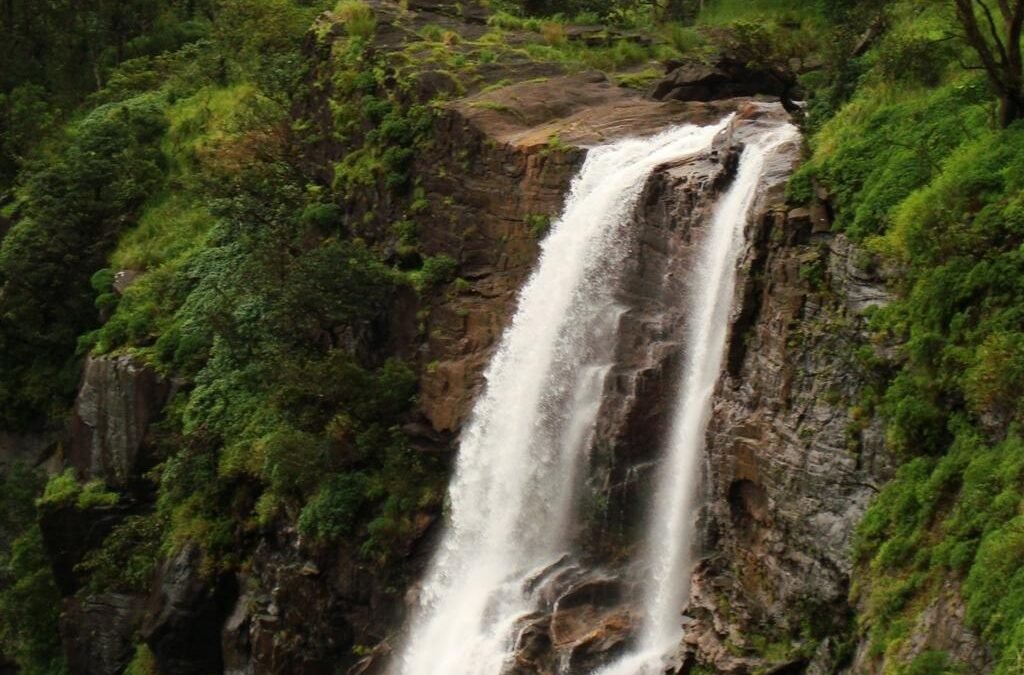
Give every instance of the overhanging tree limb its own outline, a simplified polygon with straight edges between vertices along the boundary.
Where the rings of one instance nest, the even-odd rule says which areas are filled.
[[[964,39],[977,55],[989,77],[1000,99],[1000,124],[1005,127],[1024,115],[1024,64],[1021,52],[1022,27],[1024,23],[1024,0],[996,0],[999,13],[999,21],[986,0],[953,0],[957,16],[964,32]]]

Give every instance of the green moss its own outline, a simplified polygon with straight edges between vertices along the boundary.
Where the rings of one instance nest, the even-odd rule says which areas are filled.
[[[62,473],[53,476],[47,483],[42,496],[38,502],[40,506],[74,506],[80,509],[85,509],[115,505],[119,500],[119,495],[109,490],[102,481],[95,480],[82,484],[77,479],[74,469],[69,468]]]
[[[124,675],[160,675],[157,663],[155,657],[146,644],[137,645],[135,652],[131,661],[125,670]]]

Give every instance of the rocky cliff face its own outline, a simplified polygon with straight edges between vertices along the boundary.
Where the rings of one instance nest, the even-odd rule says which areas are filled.
[[[685,611],[684,655],[715,666],[722,673],[744,673],[766,664],[827,673],[838,664],[836,637],[844,634],[852,613],[846,601],[852,564],[850,554],[853,532],[874,492],[891,470],[879,423],[861,420],[856,403],[870,376],[853,356],[866,342],[865,308],[887,301],[882,280],[857,264],[857,254],[842,237],[832,236],[824,209],[765,212],[751,232],[725,370],[715,400],[706,453],[705,506],[702,518],[704,557],[694,573],[691,603]]]
[[[125,487],[148,468],[143,451],[146,432],[150,423],[160,415],[171,386],[149,367],[127,356],[90,358],[85,363],[83,379],[74,408],[69,435],[68,461],[84,479],[98,479],[111,486]]]

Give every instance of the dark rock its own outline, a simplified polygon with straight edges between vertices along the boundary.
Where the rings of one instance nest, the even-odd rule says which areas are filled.
[[[143,597],[114,593],[105,593],[83,597],[72,597],[65,601],[60,621],[62,641],[69,670],[77,675],[108,675],[122,672],[133,657],[135,632],[142,615],[145,601]]]
[[[385,660],[383,654],[390,653],[385,630],[393,624],[398,608],[397,600],[385,592],[374,571],[357,559],[344,555],[324,555],[314,560],[306,559],[290,533],[282,532],[278,546],[261,545],[253,557],[251,570],[241,582],[242,592],[228,617],[221,635],[226,672],[238,675],[274,675],[282,673],[333,675],[338,672],[378,673]],[[360,659],[351,649],[356,645],[378,645],[370,656]]]
[[[48,504],[40,508],[40,524],[45,548],[50,559],[56,585],[63,596],[71,596],[87,581],[76,567],[88,552],[100,546],[108,534],[134,509],[127,503],[81,509],[73,503],[60,505]]]
[[[68,461],[85,479],[100,479],[113,486],[125,486],[137,478],[146,459],[142,453],[146,433],[149,425],[161,412],[171,386],[150,367],[138,362],[130,356],[110,357],[89,357],[86,362],[82,381],[70,425]]]
[[[251,658],[252,648],[250,633],[252,626],[252,619],[249,611],[255,599],[249,592],[244,592],[239,595],[234,607],[225,622],[221,635],[224,675],[254,675],[255,671]]]
[[[485,24],[487,19],[487,12],[476,0],[463,1],[447,0],[408,0],[408,8],[416,12],[429,13],[456,18],[471,24]]]
[[[448,96],[458,92],[460,85],[450,74],[439,70],[427,70],[417,74],[413,85],[417,100],[427,102],[439,96]]]
[[[56,431],[18,434],[0,431],[0,470],[16,462],[23,462],[34,466],[40,464],[49,456],[61,437],[61,433]]]
[[[156,659],[161,671],[183,675],[205,675],[222,671],[221,632],[224,622],[236,599],[236,585],[232,577],[225,576],[218,579],[205,579],[200,569],[202,554],[196,546],[187,546],[163,564],[159,571],[153,592],[148,601],[141,631],[143,637]]]
[[[697,59],[672,63],[674,67],[664,78],[652,86],[649,95],[656,100],[695,101],[711,101],[762,95],[790,98],[795,85],[795,78],[787,72],[767,69],[753,69],[740,60],[722,55],[716,62],[708,63]]]

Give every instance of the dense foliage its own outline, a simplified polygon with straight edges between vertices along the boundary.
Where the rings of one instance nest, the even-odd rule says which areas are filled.
[[[861,528],[857,551],[861,564],[856,593],[866,607],[860,623],[870,637],[873,651],[899,664],[917,615],[935,599],[964,597],[969,625],[978,631],[997,659],[996,673],[1017,673],[1024,644],[1024,584],[1020,518],[1024,480],[1024,447],[1019,436],[1024,358],[1024,293],[1021,244],[1024,239],[1024,128],[1019,123],[1000,130],[995,97],[982,73],[966,72],[959,65],[971,59],[967,46],[949,41],[952,17],[942,4],[897,3],[887,9],[891,29],[859,66],[862,71],[854,97],[812,139],[813,159],[789,186],[794,199],[808,199],[812,180],[829,188],[837,212],[836,227],[864,245],[889,269],[897,300],[872,318],[878,344],[899,345],[889,386],[866,397],[886,421],[888,445],[905,463],[876,501]],[[907,673],[967,672],[940,653],[924,653],[905,668]]]
[[[364,143],[373,163],[351,167],[350,180],[324,186],[299,166],[301,134],[294,135],[289,109],[304,90],[301,44],[320,7],[288,0],[150,3],[138,13],[130,3],[97,3],[111,13],[109,40],[95,35],[87,46],[46,53],[5,84],[15,100],[27,85],[47,92],[32,115],[57,114],[53,105],[80,106],[61,130],[9,155],[11,172],[20,169],[3,211],[5,234],[0,252],[0,429],[27,430],[59,426],[69,406],[84,354],[129,353],[179,382],[179,392],[154,436],[158,465],[149,476],[156,503],[139,505],[79,566],[93,590],[145,591],[159,558],[188,543],[201,546],[206,574],[218,574],[243,563],[253,534],[283,518],[296,523],[312,546],[346,539],[367,560],[387,561],[417,510],[438,501],[440,471],[409,451],[405,436],[394,431],[415,395],[415,374],[402,360],[381,358],[369,348],[386,339],[389,303],[451,277],[451,261],[431,257],[407,274],[393,270],[370,244],[356,238],[340,212],[348,190],[377,181],[405,193],[411,148],[423,135],[425,111],[409,111],[374,80],[337,97],[373,110],[353,145]],[[92,482],[82,487],[70,472],[55,476],[43,492],[34,470],[22,469],[5,474],[0,585],[0,656],[13,660],[28,674],[60,671],[56,626],[59,605],[37,524],[35,504],[87,509],[116,502],[119,496]],[[25,8],[13,3],[11,32],[55,46],[62,41],[45,12],[26,28]],[[348,79],[360,74],[365,36],[352,39]],[[41,131],[2,127],[0,131],[6,149]],[[130,288],[113,290],[115,269],[142,273]],[[74,76],[81,64],[87,64],[94,81]]]

